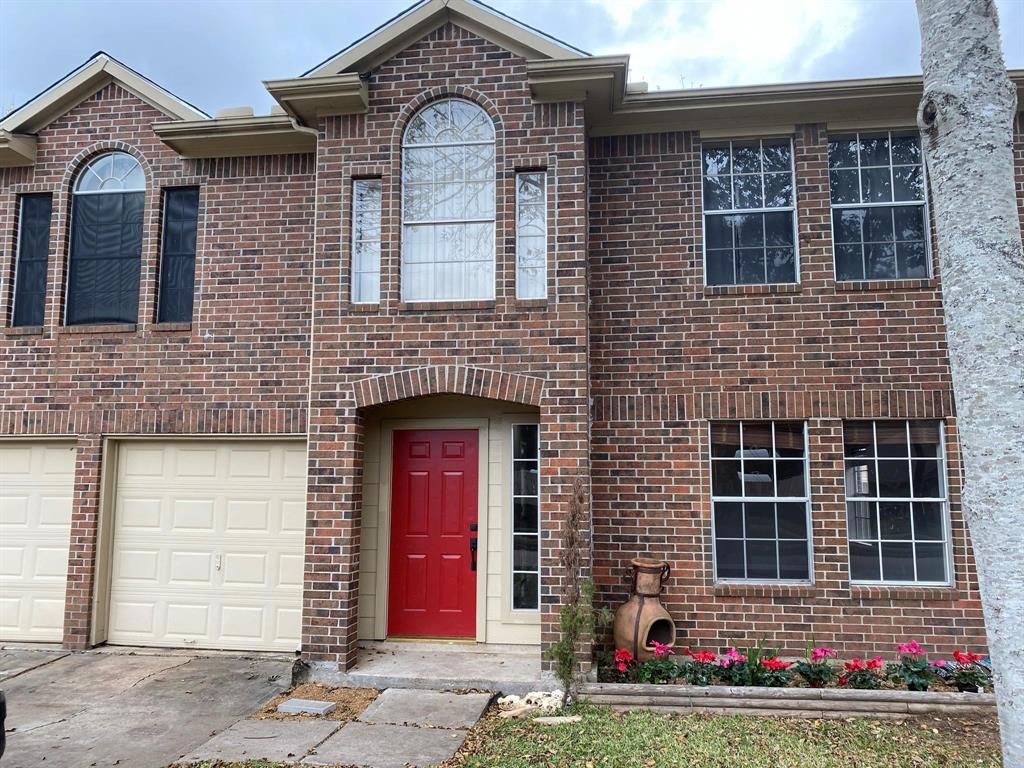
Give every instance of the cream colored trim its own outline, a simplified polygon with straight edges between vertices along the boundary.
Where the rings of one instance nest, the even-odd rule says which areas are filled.
[[[0,168],[18,167],[34,165],[36,156],[37,140],[35,136],[16,134],[6,130],[0,130]]]
[[[537,611],[513,611],[511,605],[513,562],[513,509],[512,501],[513,493],[512,460],[513,452],[512,431],[515,424],[540,424],[539,414],[510,413],[502,416],[500,420],[500,427],[503,431],[503,441],[506,448],[503,453],[502,484],[503,535],[502,540],[503,579],[501,621],[505,623],[514,624],[541,625],[541,611],[539,606]]]
[[[104,434],[104,438],[115,439],[119,441],[134,441],[157,442],[211,440],[236,441],[269,441],[290,442],[308,439],[306,433],[193,433],[154,434],[120,433],[112,432]]]
[[[478,522],[476,636],[476,642],[486,642],[487,628],[488,518],[488,480],[489,418],[472,418],[460,419],[441,418],[435,419],[381,420],[380,465],[378,504],[378,520],[374,635],[377,640],[387,638],[388,582],[389,575],[393,431],[411,429],[437,430],[446,429],[476,429],[478,433]]]
[[[90,632],[90,642],[93,646],[106,642],[109,622],[109,601],[111,585],[114,519],[118,454],[118,445],[120,441],[105,437],[102,444],[101,455],[101,476],[98,515],[97,543],[92,602],[92,622]]]
[[[342,51],[304,75],[316,77],[350,71],[360,72],[368,70],[391,57],[448,21],[458,25],[524,58],[552,58],[583,57],[583,53],[477,4],[466,0],[429,0],[414,7],[374,33]]]
[[[330,76],[288,79],[284,80],[264,81],[264,85],[289,116],[308,126],[317,126],[320,117],[327,115],[350,114],[366,112],[368,102],[368,85],[355,73],[344,73]]]
[[[714,140],[756,138],[791,137],[795,132],[795,125],[773,125],[753,126],[738,126],[732,129],[726,128],[707,128],[698,131],[702,140]]]
[[[111,81],[116,81],[148,104],[177,120],[204,120],[208,116],[105,54],[101,53],[23,106],[0,121],[0,129],[12,132],[35,133]]]
[[[828,120],[825,129],[829,132],[841,132],[867,130],[879,130],[918,129],[916,120],[913,116],[909,117],[904,116],[902,119],[898,117],[890,119],[866,117],[862,119]]]
[[[162,141],[184,157],[193,158],[228,157],[300,153],[310,153],[316,150],[317,132],[312,129],[298,126],[293,118],[287,115],[254,116],[196,121],[160,123],[153,125],[153,129]]]

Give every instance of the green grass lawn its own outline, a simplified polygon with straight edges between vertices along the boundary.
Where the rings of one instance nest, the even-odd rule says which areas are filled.
[[[866,719],[831,721],[745,717],[671,716],[639,711],[619,714],[605,708],[584,705],[575,711],[584,716],[582,723],[556,726],[538,726],[527,720],[488,720],[478,726],[470,742],[453,763],[468,768],[529,768],[578,766],[582,768],[876,768],[919,768],[937,766],[981,766],[993,768],[1001,765],[995,719],[971,721],[925,718],[897,722]]]

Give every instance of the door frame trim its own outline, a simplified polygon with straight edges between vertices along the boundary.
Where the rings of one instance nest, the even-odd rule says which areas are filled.
[[[378,519],[376,550],[376,576],[374,634],[378,637],[387,638],[388,597],[391,539],[391,490],[393,463],[393,439],[395,430],[477,430],[478,439],[478,541],[476,599],[476,642],[486,642],[487,613],[488,537],[488,455],[490,420],[486,418],[439,418],[435,419],[409,419],[381,420],[381,425]]]

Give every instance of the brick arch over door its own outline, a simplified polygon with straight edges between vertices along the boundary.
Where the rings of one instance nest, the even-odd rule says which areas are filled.
[[[474,367],[454,366],[431,366],[409,369],[356,381],[354,388],[354,398],[358,409],[421,396],[439,394],[458,394],[511,402],[539,407],[541,402],[544,380],[535,377]]]

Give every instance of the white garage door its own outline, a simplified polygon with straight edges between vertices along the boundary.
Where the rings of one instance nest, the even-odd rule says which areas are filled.
[[[0,640],[11,640],[57,642],[62,641],[75,460],[75,449],[72,443],[0,441]]]
[[[292,651],[299,647],[303,568],[306,457],[304,443],[251,441],[141,442],[127,441],[119,444],[114,519],[108,641],[119,644]]]

